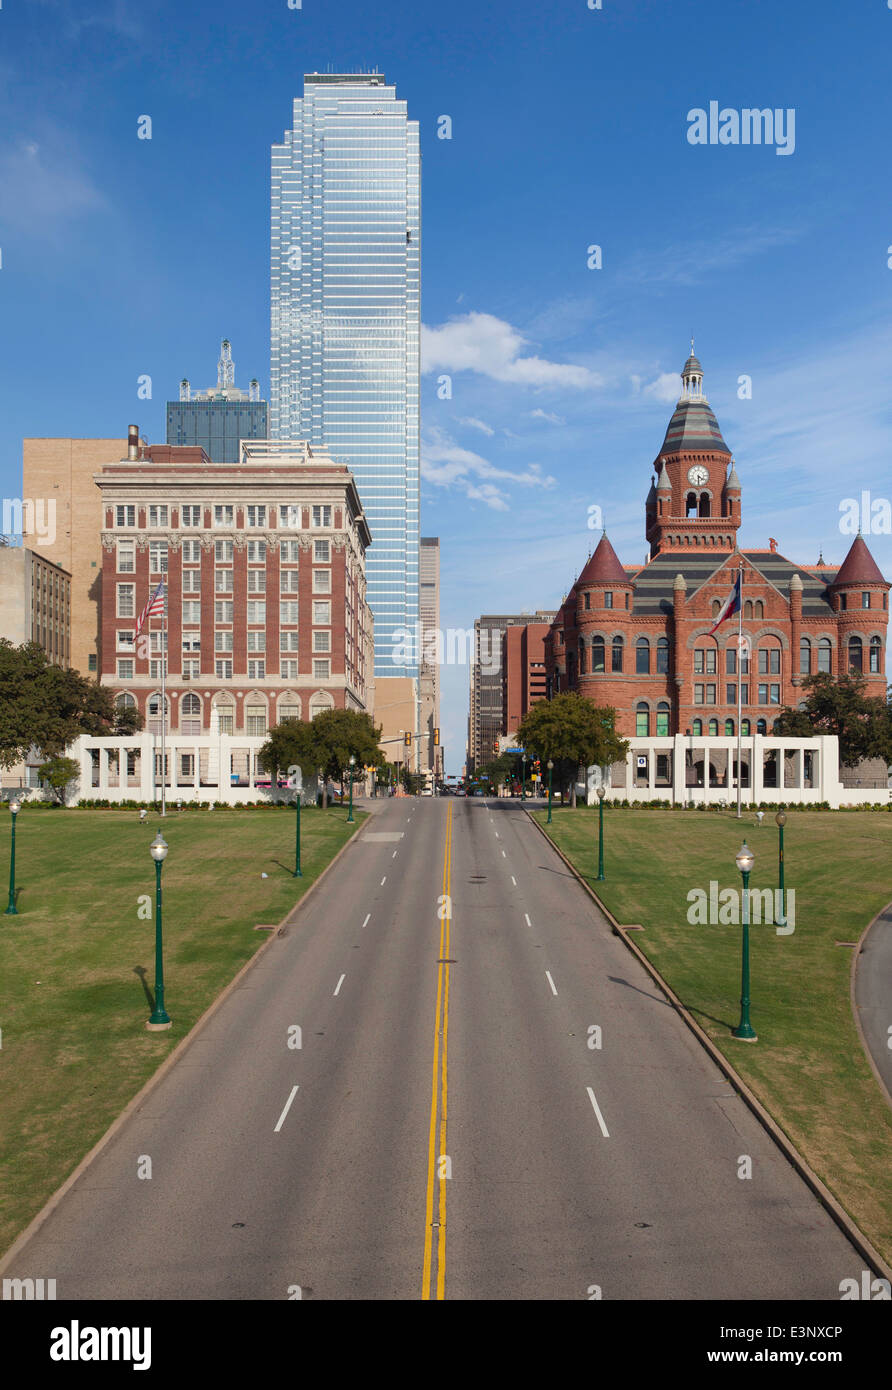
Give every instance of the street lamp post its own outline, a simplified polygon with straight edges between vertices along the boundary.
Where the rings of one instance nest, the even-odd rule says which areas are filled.
[[[21,808],[21,803],[14,798],[9,804],[11,815],[11,849],[8,906],[4,915],[18,915],[15,903],[15,845],[16,817]]]
[[[779,873],[780,911],[777,921],[778,925],[786,925],[785,896],[784,869],[784,828],[786,820],[786,812],[782,806],[776,815],[775,819],[779,829]]]
[[[302,876],[301,864],[301,806],[302,784],[297,786],[295,794],[296,822],[295,863],[295,867],[292,877],[298,877]]]
[[[605,881],[604,866],[604,849],[603,826],[603,809],[606,792],[604,786],[599,786],[597,792],[599,803],[599,856],[597,881]]]
[[[351,754],[349,761],[350,772],[349,795],[349,811],[347,819],[348,823],[354,823],[353,806],[353,784],[354,770],[356,761],[355,756]]]
[[[754,861],[754,856],[745,841],[736,856],[736,864],[742,875],[743,888],[742,935],[741,1012],[739,1025],[732,1031],[732,1036],[739,1040],[756,1041],[757,1036],[750,1022],[749,911],[749,879]]]
[[[552,824],[552,781],[553,761],[549,759],[547,763],[548,777],[548,808],[547,823]]]
[[[150,852],[155,862],[156,874],[156,907],[155,976],[155,1006],[146,1026],[149,1031],[161,1031],[171,1028],[171,1020],[164,1007],[163,947],[162,928],[162,891],[161,882],[162,864],[168,853],[168,845],[159,831],[150,847]]]
[[[522,802],[525,801],[525,776],[527,757],[524,753],[522,757]]]

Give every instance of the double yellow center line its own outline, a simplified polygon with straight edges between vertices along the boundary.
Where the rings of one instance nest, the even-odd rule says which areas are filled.
[[[422,1299],[445,1299],[446,1188],[448,1160],[446,1150],[448,1009],[449,1003],[449,958],[451,929],[451,911],[452,803],[447,812],[443,875],[443,891],[438,908],[440,923],[439,957],[432,1079]],[[435,1222],[434,1213],[435,1180],[439,1182],[438,1214]],[[434,1230],[437,1230],[436,1257],[436,1290],[434,1294]],[[440,1114],[439,1135],[439,1156],[437,1152],[437,1119]]]

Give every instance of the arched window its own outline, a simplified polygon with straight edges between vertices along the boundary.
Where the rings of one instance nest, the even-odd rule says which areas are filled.
[[[636,674],[649,674],[650,670],[650,641],[645,637],[640,637],[636,643]]]
[[[189,692],[182,697],[180,708],[180,730],[181,734],[196,735],[201,734],[201,701],[195,693]]]
[[[733,737],[735,732],[734,721],[732,718],[726,718],[724,725],[724,737]]]
[[[848,666],[850,671],[862,672],[863,668],[863,646],[861,638],[856,635],[850,635],[848,643]]]
[[[699,501],[699,513],[700,517],[708,518],[711,513],[711,499],[707,493],[701,493]]]
[[[741,737],[749,737],[751,733],[751,724],[749,719],[742,719],[741,724]]]
[[[803,637],[800,643],[800,673],[804,675],[811,675],[811,642],[807,637]]]
[[[603,636],[597,635],[592,639],[592,672],[605,672],[605,644]]]
[[[264,735],[268,732],[267,719],[267,707],[265,702],[261,702],[261,698],[255,695],[247,698],[245,704],[245,733],[249,735]]]
[[[763,735],[767,734],[767,722],[763,717],[757,721],[756,731],[758,735]]]
[[[136,708],[136,701],[134,696],[127,692],[122,692],[115,697],[115,706],[120,709]]]
[[[223,734],[232,734],[234,730],[234,701],[231,696],[222,694],[215,697],[213,705],[214,725],[217,732]]]
[[[702,720],[698,718],[693,720],[692,725],[692,735],[699,738],[702,734]]]
[[[287,692],[279,697],[277,712],[278,722],[288,719],[301,719],[301,697],[293,692]]]
[[[882,644],[880,636],[874,636],[870,639],[869,658],[869,670],[871,674],[877,674],[882,672],[881,658],[882,656]]]
[[[708,732],[710,736],[718,736],[718,720],[714,718],[709,720],[708,727]]]
[[[669,734],[669,727],[670,707],[668,702],[661,702],[657,704],[656,719],[656,735],[659,737],[667,737]]]
[[[656,663],[656,670],[658,674],[668,674],[669,670],[669,640],[665,637],[660,637],[657,642]]]
[[[686,517],[697,516],[697,500],[696,495],[692,492],[688,492],[686,499]]]
[[[643,702],[639,702],[636,708],[636,737],[649,737],[649,710],[647,704]]]
[[[332,696],[327,692],[318,691],[311,697],[309,709],[310,719],[313,720],[317,715],[325,710],[333,708],[334,704]]]
[[[752,619],[753,615],[753,604],[752,600],[746,600],[744,603],[744,619]]]
[[[754,617],[758,619],[764,619],[764,603],[761,599],[754,602]]]
[[[585,647],[584,640],[580,638],[578,660],[578,665],[579,675],[584,674],[586,670],[585,659]]]
[[[148,731],[159,735],[162,731],[162,702],[160,693],[153,693],[148,699]],[[169,701],[165,698],[163,709],[164,718],[169,718]]]
[[[831,642],[829,638],[825,637],[819,640],[818,647],[818,654],[817,669],[818,673],[830,673],[832,658],[831,654],[832,650]]]
[[[722,603],[720,599],[714,599],[712,602],[712,617],[716,618],[721,611]]]
[[[612,668],[613,672],[622,672],[623,668],[624,641],[620,635],[613,638],[612,647]]]

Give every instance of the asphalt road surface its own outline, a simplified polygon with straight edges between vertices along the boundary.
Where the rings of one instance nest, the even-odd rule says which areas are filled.
[[[57,1279],[57,1299],[645,1299],[837,1299],[842,1278],[859,1278],[864,1264],[516,803],[442,799],[392,799],[376,811],[282,939],[275,940],[175,1066],[89,1167],[5,1275]],[[168,1010],[176,1016],[176,973],[166,979]]]

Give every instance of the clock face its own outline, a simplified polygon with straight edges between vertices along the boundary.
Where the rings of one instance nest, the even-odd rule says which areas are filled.
[[[694,465],[688,471],[687,477],[689,482],[694,485],[701,486],[707,483],[709,475],[707,469],[702,465]]]

